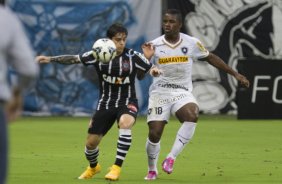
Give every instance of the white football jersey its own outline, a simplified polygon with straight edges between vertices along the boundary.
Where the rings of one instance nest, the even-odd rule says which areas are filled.
[[[178,42],[174,44],[171,44],[166,41],[164,35],[161,36],[151,41],[155,48],[155,53],[151,60],[157,67],[163,71],[163,74],[158,77],[153,77],[153,82],[150,88],[150,92],[166,93],[175,92],[183,92],[187,91],[192,92],[193,87],[192,84],[192,71],[193,59],[198,58],[198,59],[207,57],[209,55],[209,51],[205,48],[197,38],[181,33],[180,34],[180,38]]]

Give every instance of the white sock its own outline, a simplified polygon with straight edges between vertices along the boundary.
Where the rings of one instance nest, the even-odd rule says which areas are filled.
[[[182,126],[180,128],[177,133],[176,138],[170,153],[169,153],[167,157],[172,157],[174,160],[180,154],[186,145],[192,138],[194,134],[196,126],[196,123],[192,122],[183,122]]]
[[[119,129],[119,135],[131,135],[132,134],[131,131],[132,133],[131,129]]]
[[[148,167],[149,171],[157,171],[157,163],[160,150],[160,142],[156,143],[149,142],[151,141],[147,138],[146,145],[146,150],[148,158]]]

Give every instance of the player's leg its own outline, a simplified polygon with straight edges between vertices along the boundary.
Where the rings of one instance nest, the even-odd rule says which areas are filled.
[[[137,105],[136,105],[131,104],[126,107],[120,109],[119,113],[117,118],[118,118],[119,135],[117,143],[117,150],[116,157],[114,165],[111,166],[110,170],[105,176],[106,179],[115,181],[119,179],[122,165],[131,146],[132,138],[131,130],[135,122],[137,115]]]
[[[4,105],[0,103],[0,183],[5,183],[6,179],[8,157],[7,159],[7,152],[8,147],[7,142],[7,124],[3,109]]]
[[[157,166],[158,158],[160,151],[161,147],[160,144],[160,140],[165,126],[169,118],[170,114],[170,110],[171,104],[169,99],[172,98],[169,96],[152,95],[152,93],[149,99],[147,122],[148,122],[149,132],[148,137],[146,143],[146,151],[148,159],[148,171],[147,176],[143,179],[148,180],[155,180],[157,177],[158,173]]]
[[[189,103],[185,105],[175,113],[180,122],[182,122],[182,124],[177,133],[175,141],[171,151],[171,157],[172,155],[175,159],[183,149],[187,143],[191,140],[193,136],[195,131],[198,118],[199,110],[197,104],[193,103]]]
[[[199,113],[199,109],[197,104],[193,97],[192,98],[191,96],[192,100],[190,98],[182,99],[180,103],[175,106],[178,109],[175,114],[176,116],[182,124],[178,131],[176,136],[175,141],[170,152],[167,156],[162,165],[163,170],[169,174],[172,173],[173,169],[174,162],[177,157],[182,151],[187,144],[192,138],[194,134],[196,126],[196,121],[197,123]],[[186,102],[184,101],[189,102],[182,106],[181,102],[182,103],[184,103]],[[177,106],[181,106],[181,108],[179,108],[179,110]]]
[[[115,121],[115,113],[110,110],[100,110],[102,111],[97,111],[95,115],[92,118],[89,124],[88,135],[86,142],[85,151],[85,156],[89,163],[89,165],[85,171],[79,176],[79,179],[87,179],[91,178],[96,174],[100,172],[101,168],[100,164],[98,162],[99,150],[98,146],[103,137],[108,131],[112,126]]]
[[[166,124],[166,121],[150,121],[149,123],[148,121],[149,130],[149,134],[146,143],[146,151],[148,158],[148,171],[147,176],[143,179],[148,180],[155,180],[157,177],[158,173],[157,164],[160,151],[160,141],[164,128]]]
[[[103,136],[102,135],[101,133],[100,135],[94,134],[88,134],[88,135],[85,148],[85,156],[89,163],[89,165],[86,169],[79,177],[79,179],[89,179],[93,177],[96,174],[100,172],[101,168],[100,164],[98,162],[99,151],[98,146]]]

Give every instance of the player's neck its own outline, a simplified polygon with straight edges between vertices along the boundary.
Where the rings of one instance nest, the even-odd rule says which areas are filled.
[[[178,42],[180,38],[180,34],[179,33],[177,34],[169,35],[165,35],[165,40],[169,43],[174,44]]]

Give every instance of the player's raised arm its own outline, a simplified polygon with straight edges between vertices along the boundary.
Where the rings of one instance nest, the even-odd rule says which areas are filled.
[[[81,63],[80,59],[78,55],[63,55],[59,56],[38,56],[36,57],[36,61],[39,63],[47,63],[54,62],[62,64],[74,64]]]
[[[143,44],[142,47],[141,46],[144,55],[149,61],[154,54],[155,52],[155,49],[152,43],[147,42]]]

